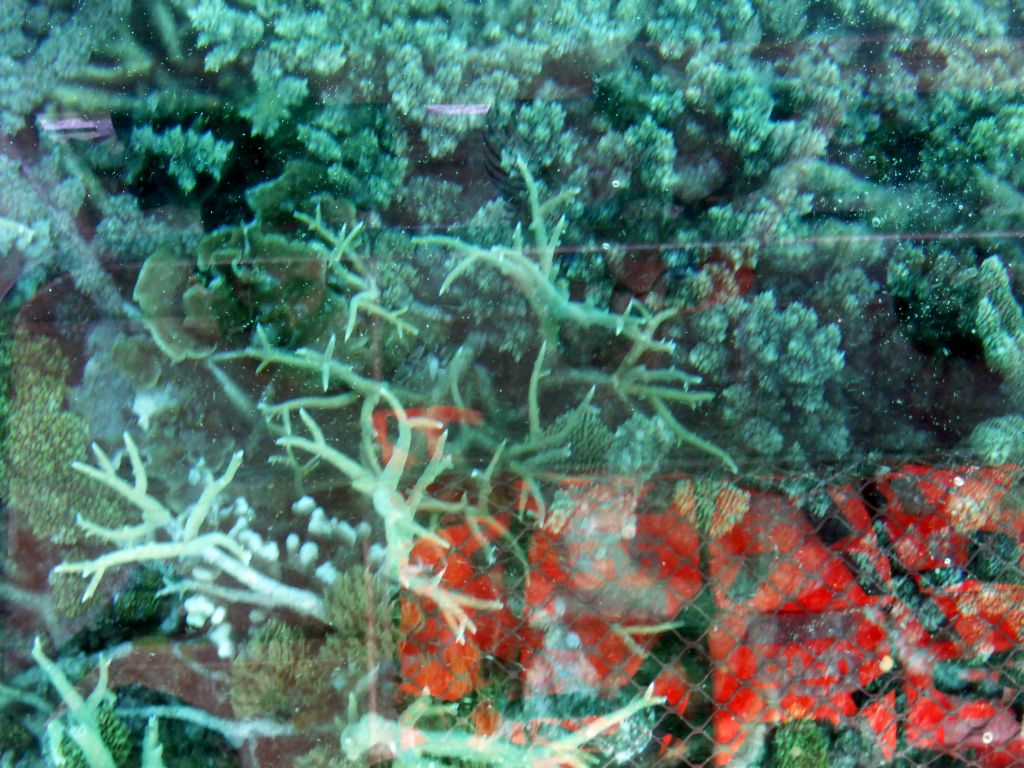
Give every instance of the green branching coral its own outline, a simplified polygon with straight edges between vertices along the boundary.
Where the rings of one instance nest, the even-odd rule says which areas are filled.
[[[909,340],[920,348],[930,351],[938,351],[947,356],[963,352],[965,347],[978,346],[974,336],[974,317],[978,291],[977,271],[971,254],[958,254],[945,249],[935,253],[932,249],[902,245],[898,249],[888,268],[887,283],[893,297],[896,313]]]
[[[235,61],[264,37],[264,26],[255,15],[236,10],[220,0],[206,0],[202,2],[192,3],[185,9],[192,23],[193,28],[198,32],[197,44],[207,51],[205,58],[205,68],[209,71],[217,71],[222,67]]]
[[[34,3],[27,0],[14,0],[5,4],[0,22],[0,37],[4,42],[0,52],[0,137],[14,134],[23,126],[25,117],[40,105],[53,90],[84,69],[94,49],[94,41],[110,34],[118,25],[119,19],[128,13],[131,4],[125,0],[95,0],[71,6],[63,3]]]
[[[354,105],[338,102],[327,104],[310,122],[298,126],[298,135],[311,157],[325,164],[327,176],[342,197],[351,201],[362,210],[377,210],[388,207],[401,194],[410,164],[407,155],[407,138],[393,119],[374,105]]]
[[[97,227],[95,240],[99,248],[109,253],[117,253],[120,261],[140,263],[163,246],[176,247],[185,253],[193,253],[202,234],[202,229],[198,214],[185,213],[185,221],[177,221],[142,210],[139,199],[131,194],[123,193],[107,197],[103,206],[103,217]]]
[[[1024,415],[1016,414],[988,419],[978,424],[972,432],[965,446],[968,452],[975,460],[996,465],[1005,463],[1024,464]]]
[[[37,155],[30,157],[18,151],[12,144],[2,143],[0,148],[0,257],[4,260],[7,279],[21,274],[13,295],[24,301],[57,271],[69,272],[78,289],[109,314],[132,316],[135,310],[122,298],[113,281],[102,265],[102,256],[96,242],[89,241],[78,229],[79,216],[88,209],[87,198],[96,190],[89,185],[91,176],[77,172],[65,153],[52,146],[41,148]]]
[[[943,418],[945,446],[977,425],[966,447],[979,462],[1024,461],[1020,413],[1004,413],[990,379],[1004,380],[1011,412],[1024,408],[1020,219],[1024,110],[1015,91],[1024,62],[1011,3],[959,0],[12,0],[0,20],[0,277],[19,278],[7,303],[19,302],[65,272],[101,312],[130,318],[111,351],[80,346],[90,366],[108,373],[112,363],[131,373],[101,397],[102,375],[84,375],[77,412],[64,407],[71,368],[54,340],[17,336],[4,442],[9,500],[44,540],[79,546],[88,535],[96,549],[66,552],[57,578],[85,577],[88,597],[110,573],[157,561],[142,590],[123,593],[107,616],[152,627],[162,610],[153,593],[162,588],[259,608],[262,627],[230,670],[236,712],[251,721],[270,714],[294,736],[308,717],[332,737],[305,760],[311,766],[373,760],[387,747],[406,765],[584,763],[595,757],[594,726],[535,751],[380,710],[352,722],[339,756],[342,694],[396,653],[394,595],[401,589],[437,603],[454,632],[469,632],[480,613],[519,603],[511,578],[493,600],[452,589],[408,558],[418,541],[443,545],[437,520],[494,513],[498,478],[524,482],[539,505],[565,472],[688,473],[677,486],[702,534],[716,535],[742,517],[752,500],[741,482],[682,466],[695,453],[734,470],[733,454],[777,474],[781,465],[859,461],[859,452],[922,453],[934,447],[921,426]],[[319,498],[322,514],[355,521],[360,503],[374,514],[382,569],[344,571],[325,592],[341,554],[300,573],[294,551],[279,560],[265,553],[304,532],[275,516],[292,490]],[[140,756],[117,726],[117,711],[103,691],[92,704],[73,700],[58,673],[36,660],[59,689],[67,706],[54,758],[95,768]],[[793,768],[826,763],[837,732],[810,722],[757,730],[765,752],[750,759]],[[50,119],[72,110],[112,114],[118,137],[84,146],[56,132]],[[658,713],[649,695],[602,724],[630,727],[645,746]],[[977,543],[982,576],[1005,573],[1017,553],[1000,539]],[[277,447],[290,484],[266,473],[261,460]],[[941,363],[960,344],[965,378],[946,376]],[[160,762],[155,722],[142,749],[145,768]],[[130,305],[130,277],[112,273],[145,259]],[[115,429],[98,427],[98,403],[113,405]],[[936,369],[927,395],[904,396]],[[975,376],[980,349],[993,376]]]
[[[644,358],[659,353],[670,355],[676,351],[676,342],[663,338],[662,327],[679,313],[681,307],[670,307],[654,313],[640,301],[632,301],[619,313],[575,298],[565,284],[556,280],[555,255],[568,222],[563,215],[551,224],[552,214],[564,200],[575,196],[576,190],[566,190],[552,199],[541,201],[542,190],[522,158],[516,163],[526,188],[530,208],[529,241],[521,225],[516,228],[511,246],[496,245],[486,249],[451,237],[432,236],[419,239],[424,244],[442,246],[455,252],[454,265],[440,287],[441,295],[480,265],[497,271],[519,291],[538,321],[543,340],[531,378],[531,409],[537,411],[536,394],[547,347],[564,354],[570,346],[566,340],[573,332],[620,339],[627,347],[613,370],[579,369],[565,373],[567,381],[608,388],[630,407],[639,402],[648,405],[673,432],[678,440],[716,457],[732,470],[737,467],[727,453],[684,426],[669,407],[674,404],[694,406],[713,398],[712,393],[691,389],[702,379],[673,365],[659,369],[647,366]],[[529,440],[540,440],[539,423],[531,417]]]
[[[568,222],[563,215],[552,223],[553,215],[566,199],[571,199],[578,191],[569,189],[551,199],[541,201],[541,190],[524,161],[520,158],[517,168],[526,185],[530,203],[529,241],[520,227],[515,230],[513,245],[482,248],[457,239],[445,237],[426,237],[421,239],[422,244],[442,246],[453,250],[458,255],[440,290],[442,297],[454,282],[470,274],[480,265],[495,269],[514,285],[525,298],[539,321],[544,338],[553,345],[558,345],[562,326],[575,324],[597,331],[624,336],[630,340],[642,343],[649,349],[664,349],[652,339],[645,336],[645,317],[618,314],[586,305],[571,298],[566,288],[554,282],[555,254]]]
[[[849,448],[849,435],[843,411],[839,408],[835,390],[845,366],[839,327],[833,324],[821,325],[815,311],[797,302],[780,308],[772,291],[750,299],[736,298],[705,312],[695,321],[702,340],[693,346],[689,354],[692,365],[715,385],[723,387],[718,415],[736,436],[743,451],[755,457],[780,457],[784,455],[796,461],[826,459],[843,455]]]
[[[982,341],[988,366],[1004,378],[1009,396],[1016,407],[1024,407],[1024,313],[1013,295],[1007,271],[998,257],[991,257],[982,264],[980,277],[984,296],[979,304],[977,316],[977,332]]]
[[[46,656],[41,642],[37,637],[31,655],[60,697],[67,710],[66,716],[51,719],[46,729],[45,744],[50,758],[55,765],[71,768],[127,768],[138,765],[142,768],[163,768],[162,749],[158,737],[156,718],[150,718],[142,745],[141,754],[128,729],[116,710],[116,696],[108,689],[109,659],[100,659],[98,680],[92,692],[86,697],[82,696],[58,664]]]
[[[580,137],[571,122],[569,109],[562,103],[560,87],[552,81],[546,81],[529,103],[504,101],[494,104],[488,113],[482,133],[483,155],[497,191],[511,200],[525,200],[525,191],[518,166],[520,159],[524,158],[537,180],[583,187],[586,182],[585,166],[579,155]],[[577,200],[567,201],[573,221],[583,211]]]
[[[320,241],[311,245],[323,262],[332,296],[347,297],[347,318],[345,326],[345,342],[351,338],[361,313],[384,323],[401,339],[404,334],[417,335],[417,327],[401,317],[409,310],[409,306],[390,308],[384,304],[380,282],[382,278],[393,283],[396,275],[388,275],[387,264],[373,265],[365,250],[365,241],[361,236],[362,224],[342,225],[339,231],[332,231],[323,218],[321,206],[318,202],[314,218],[297,212],[294,217],[303,222]]]
[[[194,126],[184,130],[180,125],[163,131],[156,131],[150,126],[142,126],[133,130],[130,139],[130,150],[138,156],[133,167],[129,172],[129,178],[134,177],[143,166],[147,156],[152,155],[166,159],[168,169],[186,195],[194,190],[198,182],[197,175],[206,174],[218,181],[232,149],[233,142],[219,139],[209,130],[202,131]]]

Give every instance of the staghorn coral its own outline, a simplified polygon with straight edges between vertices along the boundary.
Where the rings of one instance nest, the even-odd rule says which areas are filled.
[[[67,714],[49,721],[45,737],[48,753],[56,765],[74,768],[125,768],[136,765],[146,768],[163,768],[162,748],[159,742],[156,717],[149,720],[141,750],[133,743],[131,733],[116,711],[116,696],[108,689],[109,659],[100,658],[98,680],[91,693],[86,698],[74,687],[62,669],[46,655],[41,641],[36,637],[32,652],[33,658],[66,707]]]

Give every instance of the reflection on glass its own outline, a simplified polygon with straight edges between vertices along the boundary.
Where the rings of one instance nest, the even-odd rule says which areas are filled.
[[[931,765],[1006,768],[1024,763],[1024,197],[1024,15],[1015,2],[594,1],[107,0],[6,0],[0,22],[0,525],[0,768],[456,766],[733,766],[779,768]]]

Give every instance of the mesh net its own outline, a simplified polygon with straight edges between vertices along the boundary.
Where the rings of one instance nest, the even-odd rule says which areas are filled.
[[[1024,614],[1022,468],[906,465],[796,493],[777,477],[750,484],[678,476],[638,479],[607,474],[563,477],[540,484],[510,482],[494,493],[485,516],[436,521],[439,541],[420,541],[411,561],[453,592],[502,608],[466,609],[469,621],[460,626],[425,595],[402,596],[401,690],[449,705],[450,728],[528,748],[572,744],[553,764],[650,765],[876,766],[886,764],[1007,766],[1024,764],[1021,730]]]

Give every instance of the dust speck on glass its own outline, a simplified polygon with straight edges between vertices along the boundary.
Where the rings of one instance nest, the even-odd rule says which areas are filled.
[[[881,766],[1011,768],[1024,762],[1024,4],[1004,0],[0,0],[0,768],[343,768],[347,766],[874,768]]]

